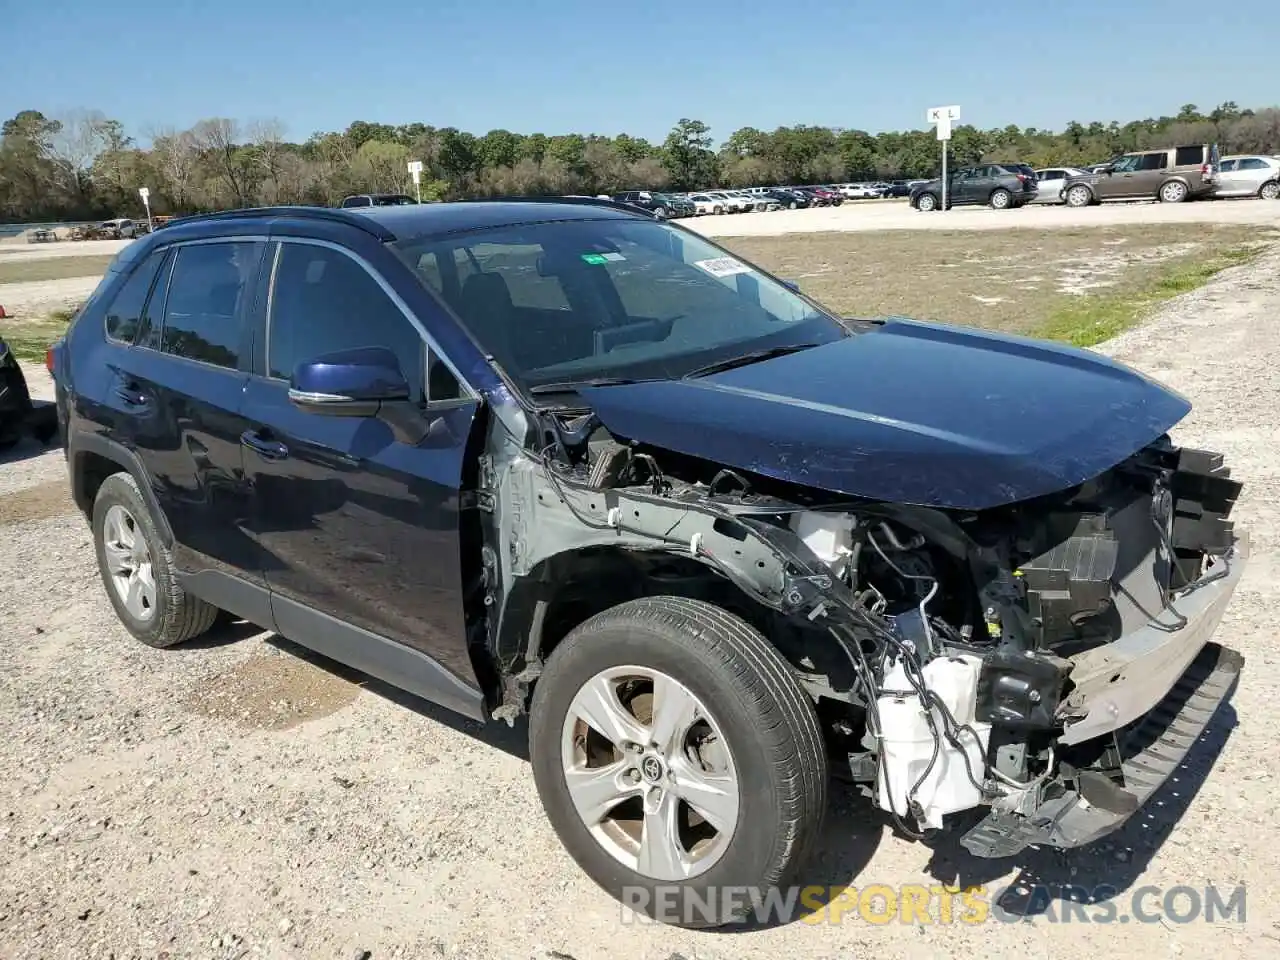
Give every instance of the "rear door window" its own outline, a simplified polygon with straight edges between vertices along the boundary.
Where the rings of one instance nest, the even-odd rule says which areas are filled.
[[[186,245],[178,249],[165,304],[160,340],[161,352],[231,369],[238,367],[243,329],[242,319],[248,306],[252,282],[263,244],[249,240]]]
[[[1137,169],[1143,171],[1152,171],[1164,169],[1168,166],[1168,157],[1167,153],[1162,152],[1158,153],[1148,153],[1142,155]]]

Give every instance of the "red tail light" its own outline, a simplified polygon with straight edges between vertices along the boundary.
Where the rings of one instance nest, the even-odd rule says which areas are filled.
[[[54,346],[47,347],[45,358],[45,366],[52,377],[55,365],[55,357]]]

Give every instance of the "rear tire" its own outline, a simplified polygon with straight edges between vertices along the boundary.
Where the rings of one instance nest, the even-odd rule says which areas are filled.
[[[1173,180],[1165,183],[1161,187],[1158,195],[1161,202],[1170,203],[1178,203],[1182,202],[1187,198],[1188,192],[1187,186],[1179,180]]]
[[[177,581],[170,552],[164,545],[134,478],[128,472],[119,472],[107,478],[97,492],[92,513],[92,528],[99,569],[103,585],[120,621],[135,638],[152,647],[166,648],[197,637],[211,628],[218,614],[217,608],[185,592]]]
[[[536,785],[546,813],[566,849],[588,876],[615,898],[648,917],[683,927],[717,927],[742,918],[751,903],[724,902],[718,894],[725,885],[766,888],[791,882],[819,836],[827,802],[828,760],[816,714],[786,661],[763,636],[739,618],[712,604],[683,597],[663,596],[630,601],[605,611],[577,627],[556,647],[535,687],[530,720],[530,752]],[[584,785],[606,788],[584,796]]]
[[[1093,196],[1092,192],[1088,187],[1081,185],[1076,185],[1066,191],[1065,201],[1067,206],[1074,208],[1080,208],[1090,205],[1093,201]]]
[[[1268,200],[1274,200],[1280,198],[1280,182],[1274,181],[1270,181],[1263,184],[1259,189],[1259,197]]]

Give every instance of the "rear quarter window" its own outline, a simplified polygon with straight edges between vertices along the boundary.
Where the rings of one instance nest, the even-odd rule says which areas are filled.
[[[1175,165],[1182,166],[1199,165],[1205,162],[1205,149],[1201,146],[1188,146],[1186,147],[1178,147],[1175,152]]]
[[[134,270],[121,286],[105,310],[105,330],[108,338],[120,343],[134,344],[144,307],[164,257],[165,251],[156,251]]]

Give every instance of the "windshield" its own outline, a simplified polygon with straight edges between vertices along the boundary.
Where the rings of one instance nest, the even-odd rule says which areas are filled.
[[[605,378],[664,379],[681,377],[709,365],[747,353],[832,341],[850,335],[844,325],[780,283],[706,241],[657,220],[598,219],[518,225],[395,242],[391,246],[444,301],[482,347],[524,388]]]

